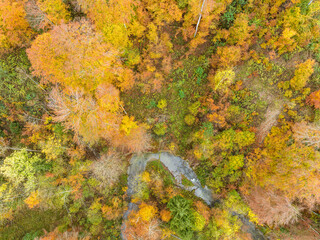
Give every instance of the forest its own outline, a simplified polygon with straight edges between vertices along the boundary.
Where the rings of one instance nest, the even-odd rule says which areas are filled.
[[[320,240],[320,0],[311,0],[0,0],[0,240],[161,240]]]

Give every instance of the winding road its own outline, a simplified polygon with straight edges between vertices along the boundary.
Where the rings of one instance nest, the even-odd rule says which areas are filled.
[[[161,162],[169,171],[175,179],[178,186],[189,191],[193,191],[196,196],[204,200],[210,207],[214,207],[215,203],[223,200],[219,199],[214,199],[212,192],[207,186],[202,187],[200,182],[195,173],[186,161],[179,157],[171,154],[167,152],[161,152],[157,153],[147,153],[133,156],[130,161],[130,165],[128,169],[128,185],[127,194],[129,199],[129,203],[128,210],[124,213],[121,234],[122,240],[127,240],[125,233],[126,226],[125,221],[128,217],[131,211],[138,209],[138,205],[131,202],[131,198],[137,192],[136,185],[137,187],[140,180],[139,175],[144,172],[148,162],[157,160]],[[244,231],[250,234],[253,240],[265,240],[267,239],[246,216],[230,210],[230,212],[233,216],[237,216],[242,222],[244,227]],[[182,178],[183,176],[193,183],[193,186],[189,187],[185,187],[182,183]]]

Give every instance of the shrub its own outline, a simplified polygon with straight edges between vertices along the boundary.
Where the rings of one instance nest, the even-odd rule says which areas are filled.
[[[158,103],[157,106],[159,109],[163,109],[167,107],[167,101],[165,99],[161,99]]]
[[[187,125],[193,125],[193,124],[195,121],[195,117],[193,115],[189,114],[185,116],[184,120]]]
[[[158,123],[155,125],[154,132],[159,136],[165,135],[167,131],[167,127],[165,123]]]

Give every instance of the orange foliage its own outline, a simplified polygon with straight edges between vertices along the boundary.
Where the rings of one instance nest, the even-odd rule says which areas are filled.
[[[182,11],[178,6],[175,0],[160,0],[156,1],[152,0],[141,0],[141,1],[146,7],[151,16],[154,20],[154,23],[158,26],[164,25],[166,23],[171,23],[175,21],[180,21],[182,17]]]
[[[164,209],[160,211],[161,220],[165,222],[169,222],[171,218],[171,212],[167,210]]]
[[[198,201],[194,203],[195,206],[198,213],[204,217],[207,223],[209,222],[211,215],[210,208],[201,201]]]
[[[0,3],[0,55],[6,53],[7,53],[11,50],[16,47],[22,47],[27,46],[29,42],[34,33],[25,18],[26,14],[24,7],[24,0],[1,0]]]
[[[241,48],[238,46],[226,46],[224,47],[218,47],[217,50],[217,54],[212,57],[212,62],[213,67],[217,66],[217,65],[222,67],[224,68],[236,65],[241,59]]]
[[[128,135],[122,133],[118,131],[113,131],[108,137],[109,141],[111,142],[113,146],[118,147],[121,149],[126,150],[130,152],[140,153],[145,151],[149,149],[150,145],[151,137],[147,131],[145,126],[141,125],[136,128],[132,129]]]
[[[73,22],[69,24],[64,24],[54,27],[53,30],[38,36],[33,43],[31,47],[27,52],[32,65],[34,75],[41,77],[44,83],[49,82],[58,83],[75,88],[81,88],[87,92],[96,89],[99,84],[106,83],[113,83],[121,89],[127,89],[132,87],[133,81],[132,71],[124,68],[118,56],[119,54],[117,50],[102,41],[102,37],[98,34],[94,32],[90,24],[84,20],[80,22]]]
[[[320,109],[320,90],[318,90],[314,92],[310,94],[310,95],[307,99],[307,103],[314,106],[316,109]]]
[[[162,231],[159,225],[159,221],[156,217],[157,212],[157,208],[152,205],[147,204],[143,202],[139,207],[138,212],[130,212],[129,219],[126,223],[126,227],[124,233],[126,239],[130,240],[139,239],[154,240],[161,239]]]
[[[70,19],[70,13],[67,9],[66,4],[61,0],[29,0],[25,5],[27,15],[26,17],[28,21],[32,27],[38,30],[43,29],[47,29],[50,27],[64,23],[67,23]]]
[[[288,145],[289,141],[292,137],[292,133],[288,125],[286,124],[279,128],[273,127],[271,132],[265,140],[263,149],[256,149],[254,154],[249,157],[247,175],[253,185],[258,185],[274,193],[280,194],[291,202],[295,201],[301,205],[312,209],[316,204],[320,203],[320,193],[318,190],[320,186],[320,175],[318,170],[320,166],[320,154],[311,147],[296,143]]]
[[[29,208],[33,208],[39,206],[40,202],[37,190],[36,192],[33,192],[29,195],[30,196],[23,201],[28,205]]]
[[[162,233],[162,231],[159,225],[159,220],[155,219],[153,219],[153,220],[149,222],[145,222],[141,221],[137,223],[134,225],[130,225],[127,223],[124,233],[125,238],[129,240],[143,239],[144,240],[157,240],[161,239]]]
[[[84,174],[78,173],[77,174],[69,176],[68,177],[61,180],[62,183],[66,185],[71,186],[72,190],[71,192],[74,196],[75,201],[76,200],[81,198],[82,196],[82,184],[85,180],[85,179],[83,175]]]

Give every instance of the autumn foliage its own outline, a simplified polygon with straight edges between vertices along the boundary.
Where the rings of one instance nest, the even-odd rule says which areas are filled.
[[[122,89],[127,89],[131,87],[133,83],[133,79],[132,72],[128,69],[124,68],[121,62],[117,57],[118,51],[108,44],[104,43],[101,35],[95,32],[90,24],[86,21],[76,22],[68,24],[64,24],[55,27],[50,31],[37,37],[30,48],[27,52],[36,76],[42,77],[44,83],[48,82],[57,83],[75,88],[80,88],[87,92],[95,90],[99,84],[106,83],[114,84]]]
[[[8,52],[17,47],[24,47],[28,45],[34,33],[29,25],[29,24],[25,18],[26,14],[24,7],[24,1],[4,0],[0,0],[0,16],[1,14],[0,23],[0,54],[8,53]]]
[[[320,208],[320,24],[320,1],[312,0],[56,0],[0,0],[0,239],[120,239],[122,234],[126,239],[185,239],[242,239],[257,238],[298,238],[293,232],[300,228],[319,236]],[[162,151],[170,152],[182,158],[150,159],[157,151],[162,158]],[[200,184],[203,189],[202,199],[194,196],[201,192]],[[257,224],[268,225],[258,229]],[[215,199],[210,201],[203,196]]]

